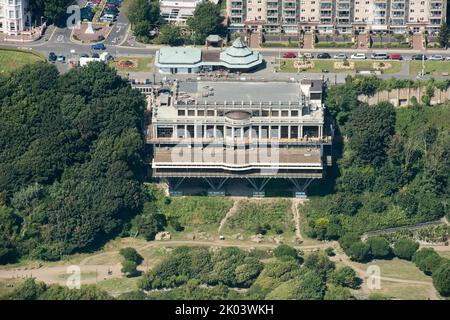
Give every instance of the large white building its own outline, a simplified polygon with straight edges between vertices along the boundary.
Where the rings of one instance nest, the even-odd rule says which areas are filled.
[[[31,15],[28,8],[28,0],[0,0],[0,32],[10,35],[17,35],[26,30],[30,28],[31,22]]]
[[[160,13],[162,18],[166,21],[172,23],[181,24],[185,24],[187,19],[192,16],[195,10],[197,5],[204,0],[160,0]],[[212,2],[217,5],[219,0],[208,0]]]

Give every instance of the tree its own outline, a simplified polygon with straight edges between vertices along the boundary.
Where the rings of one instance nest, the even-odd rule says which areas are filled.
[[[351,293],[349,289],[340,286],[332,285],[328,285],[328,287],[326,293],[324,297],[324,300],[354,300],[354,298]]]
[[[412,260],[418,268],[426,274],[431,275],[435,269],[439,266],[443,258],[432,248],[423,248],[418,251],[412,256]]]
[[[33,1],[30,1],[30,8],[34,17],[45,16],[49,20],[57,23],[61,26],[65,26],[64,25],[67,9],[71,5],[78,3],[73,0],[37,0]]]
[[[371,256],[370,255],[370,246],[367,244],[361,241],[352,244],[348,250],[346,252],[350,257],[353,261],[361,262],[365,262],[369,260]]]
[[[27,279],[21,284],[11,293],[7,295],[7,299],[12,300],[36,300],[46,291],[47,287],[44,282],[36,282],[33,278]]]
[[[355,271],[350,267],[349,266],[345,266],[335,271],[334,271],[331,277],[333,283],[339,286],[346,287],[354,289],[358,288],[361,282],[361,280],[357,275]]]
[[[309,255],[305,258],[304,267],[310,270],[324,279],[327,279],[328,275],[335,270],[335,263],[330,260],[325,254],[316,252]]]
[[[450,261],[446,259],[446,261],[441,263],[435,270],[432,275],[433,283],[438,292],[443,296],[450,296]]]
[[[374,166],[379,167],[385,163],[387,150],[392,136],[395,132],[395,126],[396,118],[393,106],[389,103],[384,102],[375,106],[371,106],[364,104],[352,110],[349,120],[346,127],[349,137],[349,146],[354,153],[354,157],[357,162],[363,164],[370,164]]]
[[[450,35],[450,31],[448,26],[446,22],[444,21],[443,21],[440,28],[438,35],[438,41],[441,47],[443,48],[447,48]]]
[[[126,260],[131,261],[137,264],[138,265],[143,261],[143,257],[133,248],[131,247],[128,247],[120,249],[119,254]]]
[[[181,44],[182,42],[182,37],[180,27],[177,26],[172,24],[167,24],[163,26],[162,26],[158,35],[158,36],[155,41],[159,44],[166,44],[172,46],[176,46]]]
[[[130,22],[133,26],[140,22],[144,22],[145,21],[151,24],[156,24],[160,21],[159,12],[159,2],[155,0],[150,1],[146,0],[131,0],[128,11],[127,12],[127,16]]]
[[[399,239],[394,243],[393,248],[393,252],[398,258],[407,260],[411,260],[413,255],[417,251],[419,247],[419,243],[416,242],[412,240],[406,239]]]
[[[294,260],[298,259],[298,254],[296,249],[288,245],[284,244],[280,244],[273,252],[273,255],[277,258],[282,260],[285,259],[294,259]]]
[[[122,266],[121,271],[123,273],[128,277],[134,277],[139,275],[139,271],[137,270],[137,266],[136,262],[128,260],[126,260],[122,262]]]
[[[372,237],[367,240],[367,244],[369,245],[371,254],[374,258],[382,258],[380,259],[386,258],[390,255],[391,251],[389,244],[389,243],[385,238],[381,237]]]
[[[352,244],[360,241],[360,238],[358,234],[354,232],[347,232],[349,233],[345,233],[339,240],[339,243],[343,249],[345,251],[350,248]]]
[[[216,5],[212,2],[208,1],[203,1],[198,4],[194,12],[193,16],[187,19],[187,24],[193,33],[193,39],[196,44],[203,44],[208,36],[212,34],[221,34],[223,31],[223,25],[222,27],[223,18],[220,13],[220,6]]]
[[[308,270],[300,276],[299,281],[295,281],[294,290],[294,298],[300,300],[322,300],[325,294],[326,288],[326,284],[324,279],[318,274],[313,271]]]

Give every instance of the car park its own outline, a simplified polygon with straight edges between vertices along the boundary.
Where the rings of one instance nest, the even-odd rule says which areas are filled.
[[[334,58],[335,59],[347,59],[347,55],[344,53],[339,53],[335,55]]]
[[[364,60],[366,59],[366,55],[363,53],[358,53],[351,55],[351,59],[360,60]]]
[[[386,53],[373,53],[371,56],[372,59],[379,60],[384,60],[389,58],[388,54]]]
[[[311,53],[308,52],[304,53],[303,52],[302,57],[304,57],[308,59],[313,59],[314,57],[315,56]]]
[[[318,59],[330,59],[331,57],[331,55],[327,53],[319,53],[317,56]]]
[[[65,56],[61,55],[60,54],[57,58],[57,61],[60,62],[64,63],[66,59]]]
[[[422,54],[417,54],[415,55],[414,55],[410,58],[413,60],[427,60],[427,56]]]
[[[401,55],[399,54],[390,54],[389,57],[390,60],[401,60],[403,59]]]
[[[445,58],[441,55],[431,55],[429,60],[434,61],[443,61],[444,59]]]
[[[84,53],[79,56],[83,58],[87,58],[90,56],[86,53]]]

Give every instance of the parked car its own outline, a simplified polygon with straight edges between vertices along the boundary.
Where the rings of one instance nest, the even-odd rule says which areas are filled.
[[[430,59],[428,60],[437,61],[443,61],[444,59],[445,58],[441,55],[431,55]]]
[[[415,55],[414,55],[410,58],[413,60],[427,60],[427,56],[422,54],[417,54]]]
[[[92,58],[98,58],[101,56],[97,53],[93,53],[92,56]]]
[[[401,55],[399,54],[390,54],[389,57],[389,59],[394,60],[401,60],[403,59]]]
[[[335,59],[346,59],[347,57],[348,56],[344,53],[339,53],[335,55],[334,58]]]
[[[311,53],[306,52],[308,53],[303,53],[303,55],[305,58],[312,59],[314,58],[314,55]]]
[[[448,56],[444,59],[446,60],[450,60],[450,56]]]
[[[48,58],[48,59],[50,62],[54,62],[57,61],[57,57],[55,53],[54,52],[50,52]]]
[[[331,57],[331,55],[327,53],[319,53],[317,56],[318,59],[330,59]]]
[[[60,62],[64,63],[66,59],[65,56],[61,55],[57,57],[57,61]]]
[[[296,58],[296,54],[293,52],[287,52],[285,53],[284,53],[282,57],[285,58]]]
[[[379,60],[384,60],[389,58],[388,54],[386,53],[373,53],[371,56],[372,59]]]
[[[365,60],[366,59],[366,55],[363,53],[358,53],[351,55],[351,59],[361,60]]]
[[[87,58],[90,56],[86,53],[84,53],[79,56],[83,58]]]
[[[105,50],[106,48],[104,44],[100,43],[98,44],[93,44],[91,47],[92,50]]]

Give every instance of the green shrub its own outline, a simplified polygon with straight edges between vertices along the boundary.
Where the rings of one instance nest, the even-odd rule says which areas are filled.
[[[389,243],[385,238],[381,237],[372,237],[367,240],[367,244],[369,245],[371,254],[374,258],[382,258],[380,259],[387,258],[391,254],[391,250],[389,244]]]
[[[364,243],[361,241],[353,243],[350,247],[346,252],[353,261],[360,262],[366,262],[371,258],[370,251],[370,246],[366,243]]]
[[[437,267],[438,267],[441,262],[443,258],[435,251],[431,248],[423,248],[416,252],[415,252],[413,256],[412,255],[412,260],[418,268],[426,274],[430,276]]]
[[[445,260],[447,261],[442,262],[435,270],[432,275],[433,283],[440,295],[445,296],[445,297],[450,296],[450,260]]]
[[[412,240],[406,239],[400,239],[394,243],[393,249],[393,253],[399,258],[407,260],[411,260],[413,255],[417,251],[419,247],[419,243]]]

